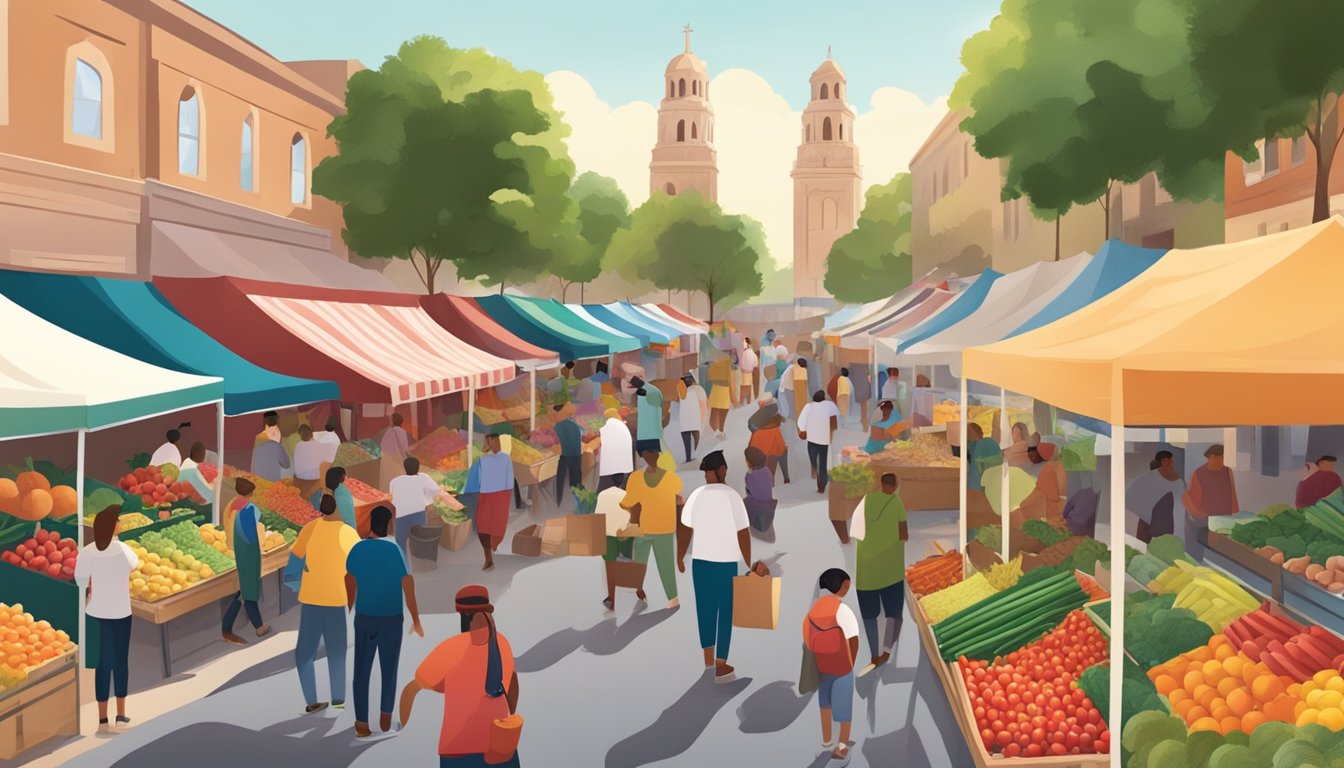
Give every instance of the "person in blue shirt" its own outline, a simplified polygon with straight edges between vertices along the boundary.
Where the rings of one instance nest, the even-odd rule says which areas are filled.
[[[985,436],[983,429],[979,424],[972,422],[967,426],[968,444],[967,454],[968,468],[967,484],[969,489],[983,491],[982,475],[987,469],[1000,465],[1003,460],[1003,452],[995,439]]]
[[[320,508],[321,497],[329,494],[334,497],[341,520],[350,527],[358,529],[353,495],[344,483],[347,473],[344,467],[334,466],[327,469],[323,485],[311,497],[310,502],[315,509]]]
[[[647,450],[661,451],[663,432],[663,404],[664,400],[661,390],[654,386],[648,384],[641,378],[635,375],[630,382],[635,391],[637,405],[636,452],[641,455]]]
[[[559,464],[555,480],[555,496],[557,508],[563,506],[563,497],[564,485],[567,481],[571,488],[582,488],[582,438],[583,430],[574,418],[572,410],[564,405],[554,405],[554,411],[562,416],[553,429],[559,442],[560,450]]]
[[[483,570],[489,571],[494,569],[493,554],[503,541],[508,523],[508,504],[510,487],[517,491],[513,466],[510,456],[502,452],[500,434],[492,433],[484,437],[484,451],[476,460],[469,471],[464,493],[476,493],[476,526],[479,539],[483,549],[485,562]]]
[[[259,510],[250,498],[256,486],[245,478],[238,478],[235,482],[235,489],[239,498],[245,501],[234,517],[234,552],[239,582],[239,592],[234,596],[224,614],[222,624],[222,636],[225,641],[242,645],[248,641],[232,632],[240,609],[245,608],[258,638],[270,633],[270,626],[263,623],[258,605],[261,589],[261,549],[258,527]]]
[[[370,512],[370,536],[356,543],[347,556],[345,578],[348,608],[353,608],[355,641],[353,690],[357,737],[366,737],[371,734],[368,709],[371,674],[375,655],[380,663],[380,727],[383,732],[391,731],[393,708],[396,702],[397,670],[403,634],[404,608],[409,608],[413,631],[420,637],[424,636],[419,617],[413,577],[407,569],[399,547],[391,537],[395,523],[392,510],[380,505]]]

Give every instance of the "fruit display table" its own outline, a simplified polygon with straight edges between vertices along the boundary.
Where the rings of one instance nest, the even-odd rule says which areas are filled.
[[[22,753],[57,737],[78,735],[79,729],[79,681],[76,653],[72,651],[56,658],[31,671],[22,683],[0,693],[0,760],[12,760]]]
[[[170,622],[207,606],[232,597],[239,589],[237,570],[230,570],[216,575],[176,594],[152,602],[131,598],[132,617],[158,626],[159,632],[164,678],[171,677],[173,656],[171,648]],[[279,595],[283,596],[284,583],[283,572],[290,555],[290,545],[285,545],[263,553],[261,564],[261,574],[263,578],[273,573],[277,574],[276,583]]]

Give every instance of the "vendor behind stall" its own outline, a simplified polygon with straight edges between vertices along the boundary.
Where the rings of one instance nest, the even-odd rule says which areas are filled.
[[[1150,463],[1150,471],[1139,477],[1126,491],[1126,506],[1138,519],[1135,534],[1139,540],[1148,544],[1154,537],[1176,533],[1174,513],[1176,499],[1184,495],[1186,483],[1175,467],[1173,452],[1160,449]]]
[[[968,443],[967,458],[969,463],[968,470],[968,488],[983,491],[982,475],[986,469],[1002,464],[1003,456],[1001,448],[993,438],[984,436],[983,428],[978,424],[973,422],[968,425]]]
[[[1307,475],[1297,486],[1294,505],[1300,509],[1314,504],[1341,488],[1341,479],[1335,470],[1336,457],[1332,455],[1323,455],[1314,463],[1307,463]]]
[[[1206,464],[1193,471],[1188,489],[1182,498],[1183,505],[1187,513],[1183,526],[1186,552],[1202,562],[1204,547],[1200,539],[1201,531],[1207,531],[1209,517],[1232,515],[1240,511],[1232,470],[1224,464],[1224,445],[1214,443],[1205,452]]]
[[[880,417],[873,422],[870,431],[870,436],[863,449],[866,453],[873,454],[881,451],[891,442],[895,433],[892,429],[901,423],[900,415],[891,400],[882,400],[878,406]]]
[[[206,461],[206,448],[202,442],[198,441],[192,444],[188,453],[188,457],[182,463],[179,475],[179,481],[189,483],[207,504],[214,502],[214,489],[204,478],[199,469],[199,465]]]

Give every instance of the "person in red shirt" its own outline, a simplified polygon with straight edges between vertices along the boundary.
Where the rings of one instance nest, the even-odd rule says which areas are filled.
[[[1297,486],[1295,497],[1295,506],[1300,509],[1314,504],[1341,488],[1341,478],[1335,470],[1336,457],[1331,455],[1323,455],[1313,464],[1308,464],[1308,474]]]
[[[414,679],[403,689],[400,700],[400,728],[406,728],[415,698],[422,690],[431,690],[444,695],[443,717],[438,751],[440,768],[474,768],[487,766],[520,766],[515,744],[523,721],[516,715],[519,689],[514,657],[508,639],[497,631],[487,588],[480,585],[470,585],[459,590],[455,599],[457,612],[462,619],[462,633],[439,644],[417,668]],[[501,743],[512,744],[506,753],[499,751]]]

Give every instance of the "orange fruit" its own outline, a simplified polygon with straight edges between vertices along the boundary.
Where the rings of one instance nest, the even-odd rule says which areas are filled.
[[[1251,692],[1255,700],[1263,704],[1273,701],[1284,692],[1284,686],[1280,678],[1275,675],[1263,675],[1254,679],[1251,684]]]
[[[1197,687],[1205,683],[1204,675],[1199,671],[1190,671],[1185,674],[1183,679],[1182,686],[1186,691],[1194,692]]]
[[[1267,721],[1265,714],[1258,711],[1252,711],[1245,714],[1241,720],[1241,730],[1246,733],[1251,733],[1260,725]]]
[[[1198,703],[1206,708],[1210,707],[1212,702],[1217,696],[1217,690],[1211,685],[1203,684],[1196,687],[1191,693],[1192,698]]]
[[[1219,722],[1210,717],[1202,717],[1191,724],[1190,729],[1193,731],[1216,731],[1221,733],[1221,726]]]
[[[1209,708],[1211,717],[1220,721],[1220,723],[1227,718],[1235,714],[1231,708],[1226,703],[1223,699],[1215,699]]]
[[[1223,633],[1219,633],[1213,635],[1207,644],[1208,648],[1216,649],[1222,646],[1227,646],[1231,644],[1229,640]]]
[[[1202,670],[1206,682],[1211,685],[1215,685],[1223,679],[1227,674],[1221,662],[1216,660],[1211,660],[1204,663]]]
[[[1217,685],[1218,692],[1221,697],[1226,698],[1234,691],[1244,690],[1244,685],[1239,677],[1228,676],[1219,681]]]
[[[1168,695],[1168,699],[1173,706],[1181,701],[1189,700],[1190,696],[1188,692],[1179,687],[1169,693]]]
[[[1201,719],[1212,719],[1209,712],[1206,707],[1196,704],[1188,708],[1185,718],[1187,722],[1192,723]]]
[[[1201,709],[1192,701],[1188,699],[1173,702],[1172,707],[1174,713],[1183,720],[1187,722],[1191,722],[1190,712],[1194,709]]]
[[[1255,708],[1256,701],[1252,694],[1241,688],[1237,688],[1227,695],[1227,705],[1236,716],[1243,717]]]
[[[1178,689],[1178,682],[1171,676],[1166,674],[1158,675],[1154,682],[1155,686],[1158,692],[1163,695],[1168,695]]]
[[[1219,722],[1221,733],[1225,735],[1231,732],[1240,730],[1242,726],[1241,718],[1233,716],[1228,716]]]

